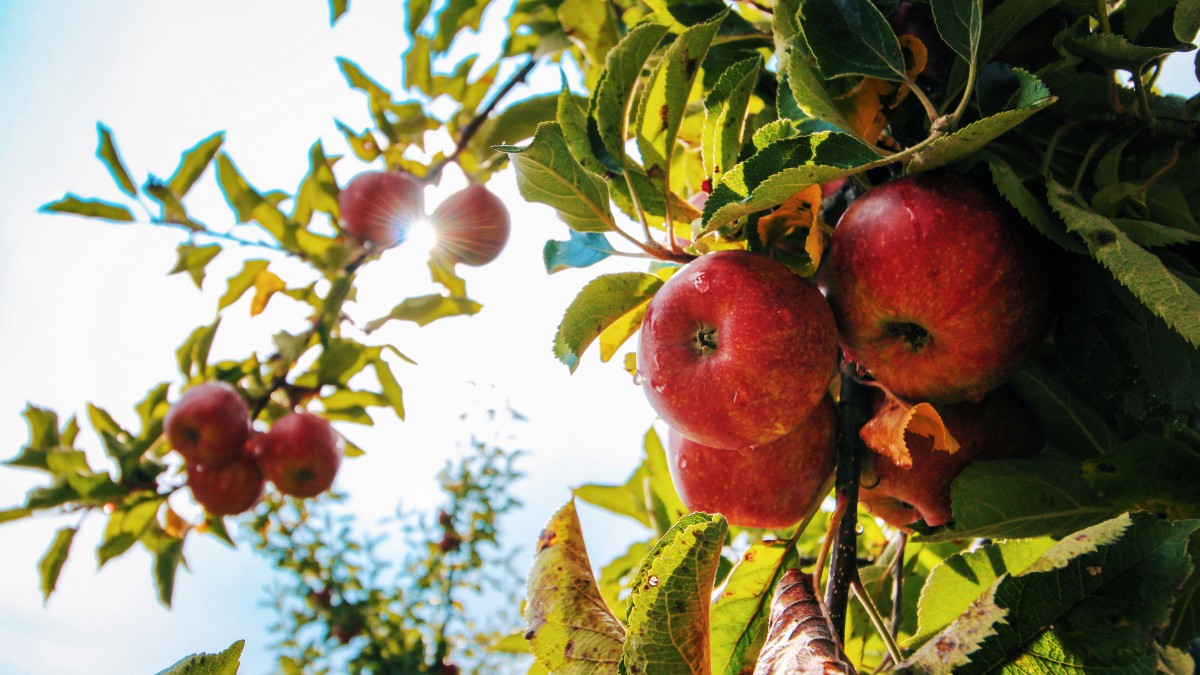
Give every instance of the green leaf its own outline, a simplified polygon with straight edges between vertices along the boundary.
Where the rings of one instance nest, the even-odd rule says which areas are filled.
[[[565,241],[553,240],[546,241],[543,251],[543,260],[548,274],[571,268],[585,268],[605,259],[616,252],[604,235],[599,233],[582,233],[569,229],[569,239]]]
[[[797,552],[790,542],[781,539],[754,543],[743,555],[741,560],[733,570],[720,596],[712,606],[711,617],[712,672],[717,675],[737,675],[754,663],[766,637],[772,595],[785,571],[799,565]]]
[[[205,268],[223,249],[218,245],[214,244],[199,246],[185,241],[177,247],[177,262],[168,274],[174,274],[186,272],[198,288],[202,288],[202,283],[205,277]]]
[[[600,591],[607,605],[611,607],[624,605],[629,584],[645,556],[649,551],[653,542],[634,542],[626,552],[601,569],[598,583]]]
[[[923,672],[985,673],[1005,668],[1007,672],[1153,672],[1155,663],[1154,644],[1160,625],[1168,619],[1173,591],[1192,570],[1186,553],[1187,537],[1198,527],[1195,521],[1166,521],[1147,514],[1124,514],[1061,540],[1021,573],[1004,575],[979,596],[963,614],[920,649],[901,667]]]
[[[1053,445],[1059,450],[1076,457],[1083,458],[1107,454],[1117,446],[1117,440],[1104,418],[1047,370],[1032,362],[1027,362],[1017,373],[1010,383],[1034,414]]]
[[[528,147],[497,146],[497,150],[508,154],[516,170],[519,192],[526,200],[546,204],[554,208],[561,219],[571,228],[583,232],[602,232],[614,229],[615,225],[609,204],[608,190],[603,180],[587,171],[571,156],[560,126],[555,122],[546,122],[538,126],[532,143]]]
[[[224,140],[224,134],[219,132],[204,139],[188,150],[181,154],[180,163],[168,181],[167,186],[175,197],[181,199],[187,194],[209,165],[220,149]]]
[[[644,307],[662,285],[663,280],[654,275],[637,272],[625,272],[604,275],[593,280],[584,287],[568,307],[558,328],[554,342],[554,355],[574,372],[583,353],[591,343],[611,326],[626,316]]]
[[[1015,68],[1020,84],[1010,109],[972,123],[950,134],[937,138],[910,160],[907,171],[911,174],[926,171],[946,165],[973,154],[1000,136],[1023,122],[1032,115],[1053,103],[1057,100],[1042,83],[1033,76]]]
[[[371,354],[370,362],[374,369],[381,386],[381,391],[400,421],[405,419],[405,410],[402,389],[395,377],[389,364],[382,356],[382,348]]]
[[[926,541],[944,541],[976,537],[1005,538],[1060,536],[1094,524],[1111,516],[1117,509],[1095,497],[1083,479],[1079,463],[1053,458],[1024,460],[978,461],[968,466],[952,483],[951,496],[954,524],[921,538]]]
[[[1129,236],[1132,241],[1138,245],[1147,248],[1170,246],[1187,243],[1200,243],[1200,235],[1190,232],[1147,220],[1117,217],[1111,219],[1113,223]]]
[[[411,321],[423,326],[439,319],[454,316],[474,315],[482,309],[482,305],[468,298],[446,296],[441,294],[432,294],[406,299],[392,309],[386,316],[370,321],[365,325],[364,330],[369,333],[378,329],[390,321],[395,320]]]
[[[923,584],[917,610],[919,629],[910,642],[920,645],[968,610],[972,602],[1004,575],[1016,575],[1024,571],[1054,545],[1055,541],[1048,537],[1030,539],[1023,539],[990,544],[974,550],[962,552],[948,558],[934,568]]]
[[[418,90],[429,95],[434,95],[431,55],[431,40],[426,36],[418,34],[412,36],[411,44],[403,56],[404,69],[403,74],[403,83],[405,88]]]
[[[330,25],[332,26],[337,23],[338,19],[342,17],[349,9],[349,0],[329,0],[330,14]],[[240,647],[238,651],[240,652]]]
[[[669,172],[679,130],[694,80],[711,42],[728,12],[723,12],[712,19],[687,29],[667,47],[658,64],[650,76],[640,97],[635,122],[635,135],[644,167],[651,178],[661,182],[665,190],[669,189]]]
[[[974,63],[979,44],[983,18],[983,10],[981,0],[932,0],[931,5],[935,22],[939,33],[946,44],[968,63]]]
[[[101,219],[117,222],[133,222],[135,219],[131,212],[124,206],[100,200],[87,200],[68,193],[63,199],[42,205],[39,209],[40,212],[48,213],[57,212]]]
[[[526,98],[508,106],[488,120],[485,130],[480,132],[477,142],[473,141],[471,147],[476,148],[481,160],[491,154],[493,146],[503,144],[509,145],[529,139],[534,135],[537,126],[543,122],[555,120],[560,95],[550,94]]]
[[[166,498],[155,496],[137,501],[129,505],[122,505],[110,515],[104,531],[102,542],[97,552],[98,564],[101,568],[110,560],[125,552],[155,523],[158,511]]]
[[[576,41],[581,43],[589,59],[594,63],[602,63],[606,55],[617,43],[620,37],[617,17],[612,5],[591,0],[562,0],[555,11],[562,29]]]
[[[216,654],[199,653],[186,657],[164,670],[160,671],[157,675],[237,675],[240,668],[240,659],[245,643],[243,639],[235,642],[223,652]],[[340,0],[340,5],[344,7],[348,0]],[[338,2],[339,0],[331,0],[331,5]]]
[[[334,161],[327,157],[322,144],[319,140],[311,146],[309,152],[309,170],[301,182],[295,198],[292,219],[298,223],[307,225],[310,221],[313,213],[320,212],[328,214],[335,218],[341,216],[338,201],[339,188],[333,173]],[[298,243],[306,254],[320,259],[332,240],[324,237],[318,237],[304,230],[297,230]]]
[[[827,79],[851,75],[860,75],[891,81],[904,82],[906,78],[904,57],[898,41],[887,20],[870,0],[805,0],[800,4],[799,27],[823,77]]]
[[[217,157],[217,171],[218,183],[224,196],[236,215],[239,222],[256,222],[267,232],[289,250],[295,249],[295,226],[289,222],[281,211],[250,186],[237,169],[232,160],[226,153],[220,153]]]
[[[1180,0],[1176,8],[1173,23],[1173,31],[1177,40],[1182,43],[1189,43],[1195,41],[1200,27],[1200,0]]]
[[[861,171],[874,165],[888,163],[869,146],[855,136],[837,132],[819,132],[774,142],[724,174],[705,203],[703,231],[707,232],[745,216],[780,204],[796,193],[816,183],[823,183]]]
[[[432,0],[412,0],[407,3],[406,30],[409,36],[414,35],[428,15],[432,4]]]
[[[169,608],[171,604],[174,582],[177,569],[182,558],[183,540],[166,534],[160,531],[157,542],[148,545],[153,552],[153,573],[156,592],[160,603]]]
[[[68,556],[71,544],[78,528],[65,527],[58,530],[50,546],[39,561],[38,566],[43,600],[46,601],[55,589],[58,577]]]
[[[613,171],[620,172],[625,162],[625,148],[626,132],[629,115],[629,100],[633,90],[640,78],[644,64],[667,32],[667,27],[652,23],[642,23],[632,29],[608,54],[605,61],[605,70],[593,93],[588,113],[588,129],[589,135],[594,133],[593,150],[600,151],[609,159],[608,166]]]
[[[219,317],[214,323],[208,326],[198,326],[176,350],[176,357],[180,373],[186,377],[191,377],[194,366],[196,371],[202,373],[207,366],[209,352],[217,329],[220,323]]]
[[[610,486],[590,484],[579,487],[573,491],[575,496],[612,513],[629,517],[658,532],[666,531],[667,525],[688,512],[676,492],[671,478],[665,449],[655,430],[651,428],[645,434],[643,440],[643,461],[623,484]],[[655,504],[655,508],[650,507],[651,502]]]
[[[52,410],[41,408],[28,404],[21,414],[29,430],[29,440],[16,457],[4,462],[8,466],[45,470],[49,470],[47,455],[50,451],[57,449],[60,443],[57,414]]]
[[[1102,264],[1148,308],[1181,335],[1193,346],[1200,346],[1200,294],[1165,266],[1161,259],[1138,246],[1110,220],[1090,210],[1075,193],[1051,179],[1047,184],[1050,204],[1066,223],[1069,230],[1082,236],[1092,256]]]
[[[487,4],[486,0],[450,0],[443,10],[437,16],[437,28],[433,48],[436,52],[444,52],[450,47],[455,37],[461,29],[469,27],[477,30],[482,13]]]
[[[368,163],[375,161],[381,153],[378,143],[370,129],[364,130],[361,134],[357,133],[350,127],[340,121],[335,121],[337,127],[358,159]]]
[[[526,637],[538,662],[550,672],[581,673],[614,672],[621,655],[626,631],[603,600],[593,576],[574,503],[569,502],[556,512],[540,535],[533,565],[527,579]]]
[[[1188,554],[1191,560],[1193,572],[1186,584],[1175,593],[1176,600],[1170,623],[1164,634],[1164,643],[1186,649],[1200,636],[1200,534],[1193,534],[1189,541]]]
[[[728,526],[723,516],[695,513],[683,517],[659,540],[647,555],[633,581],[627,609],[628,630],[622,656],[623,673],[711,673],[711,658],[709,646],[709,601]]]
[[[218,311],[230,306],[243,296],[253,286],[256,276],[268,267],[268,260],[253,259],[245,261],[241,271],[227,279],[227,289],[218,302]]]
[[[726,170],[735,165],[742,148],[747,109],[762,63],[760,56],[738,62],[724,71],[705,99],[706,118],[702,138],[702,153],[708,177],[716,179]]]
[[[1043,13],[1061,4],[1061,0],[1005,0],[983,18],[977,53],[977,63],[982,64],[992,59],[1004,46],[1012,41],[1026,26]],[[944,96],[948,98],[961,91],[967,78],[969,67],[966,61],[955,61],[951,69],[946,90]]]
[[[1080,35],[1070,32],[1061,44],[1066,50],[1106,69],[1118,69],[1136,73],[1150,61],[1173,53],[1180,50],[1173,47],[1154,47],[1131,44],[1123,35],[1104,33]]]
[[[1119,509],[1149,511],[1173,519],[1200,518],[1200,493],[1195,486],[1200,485],[1200,454],[1182,442],[1164,438],[1147,436],[1125,443],[1110,454],[1086,461],[1083,467],[1083,476],[1095,493],[1113,504]]]
[[[131,197],[137,197],[137,188],[128,173],[120,157],[110,130],[102,124],[97,123],[97,129],[99,140],[96,155],[105,165],[113,179],[121,190]]]
[[[838,109],[826,87],[826,81],[817,70],[815,61],[802,35],[796,35],[785,43],[784,49],[778,51],[787,62],[781,64],[781,72],[785,73],[787,88],[780,96],[780,106],[786,105],[787,118],[792,118],[792,104],[807,117],[824,121],[840,129],[850,128],[848,124]],[[775,20],[777,25],[781,17],[778,13]]]
[[[1041,234],[1064,249],[1076,253],[1082,253],[1086,250],[1080,242],[1069,234],[1061,220],[1055,217],[1043,199],[1036,196],[1025,185],[1017,174],[1008,164],[993,156],[988,156],[987,160],[993,182],[999,193],[1029,222],[1034,225]]]

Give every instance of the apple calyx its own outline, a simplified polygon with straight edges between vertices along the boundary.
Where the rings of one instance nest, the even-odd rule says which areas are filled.
[[[927,347],[932,338],[928,330],[916,323],[910,322],[898,322],[887,324],[885,331],[903,342],[913,354],[919,353]]]

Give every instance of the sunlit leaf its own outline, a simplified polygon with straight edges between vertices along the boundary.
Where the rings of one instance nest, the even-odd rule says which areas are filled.
[[[637,272],[624,272],[604,275],[588,283],[567,308],[554,340],[554,355],[574,372],[583,353],[591,343],[613,324],[630,314],[642,309],[662,284],[662,279],[654,275]]]
[[[258,274],[265,270],[269,264],[267,260],[254,259],[245,261],[242,270],[228,279],[226,291],[218,301],[218,311],[236,302],[243,294],[253,286]]]
[[[389,321],[396,320],[412,321],[422,327],[442,318],[477,314],[482,309],[482,305],[468,298],[446,296],[439,293],[405,299],[385,316],[368,322],[364,327],[364,331],[371,332],[377,330]]]
[[[633,580],[627,608],[627,634],[622,657],[623,670],[632,673],[708,673],[711,669],[709,629],[709,600],[728,525],[723,516],[695,513],[682,517],[651,549]]]
[[[546,122],[538,126],[532,143],[527,147],[498,146],[497,150],[508,154],[517,172],[518,190],[526,200],[546,204],[554,208],[561,219],[571,228],[583,232],[602,232],[612,230],[615,225],[609,204],[608,190],[603,180],[587,171],[574,159],[568,148],[560,127],[556,122]]]
[[[608,159],[606,167],[619,173],[624,165],[626,132],[629,114],[629,99],[641,76],[644,64],[667,32],[667,27],[652,23],[642,23],[631,30],[607,55],[605,73],[595,87],[588,113],[588,134],[594,136],[591,143],[600,160]]]
[[[244,646],[244,640],[239,640],[222,652],[215,654],[198,653],[184,658],[168,668],[156,675],[237,675],[240,668],[240,659]],[[342,0],[341,4],[345,5],[349,0]],[[332,3],[339,0],[331,0]]]
[[[869,448],[882,455],[900,468],[912,468],[912,458],[905,437],[909,433],[931,439],[931,450],[949,453],[957,452],[961,446],[948,429],[933,405],[923,402],[912,405],[898,398],[886,391],[884,402],[858,433]]]
[[[121,190],[131,197],[137,197],[136,185],[131,178],[120,157],[110,130],[102,124],[97,123],[97,129],[99,140],[96,155],[105,165],[113,179]]]
[[[705,100],[706,117],[703,134],[702,147],[705,169],[709,177],[716,179],[726,170],[736,164],[742,147],[746,112],[762,63],[760,56],[738,62],[723,72],[714,87],[708,94]]]
[[[225,134],[218,132],[202,140],[194,146],[181,154],[180,162],[175,171],[167,182],[167,186],[173,195],[181,199],[185,196],[207,168],[222,146]]]
[[[186,241],[177,247],[177,261],[174,267],[170,270],[169,274],[186,272],[193,281],[197,288],[202,288],[202,284],[205,277],[205,268],[222,250],[219,245],[214,244],[199,246]]]
[[[788,541],[772,540],[752,544],[733,570],[720,595],[711,608],[711,640],[713,673],[720,675],[736,675],[755,662],[767,634],[767,625],[771,609],[770,600],[785,571],[799,564],[797,551]]]
[[[58,212],[119,222],[133,222],[135,219],[129,209],[123,206],[100,200],[87,200],[68,193],[63,199],[40,206],[39,211],[46,213]]]
[[[75,527],[65,527],[59,529],[46,552],[39,561],[38,566],[40,578],[40,586],[44,601],[48,599],[55,589],[59,575],[66,560],[74,537],[77,531]]]
[[[593,575],[573,502],[568,502],[551,519],[540,535],[534,560],[527,582],[526,636],[539,663],[551,672],[574,673],[614,673],[621,656],[626,631],[604,602]]]

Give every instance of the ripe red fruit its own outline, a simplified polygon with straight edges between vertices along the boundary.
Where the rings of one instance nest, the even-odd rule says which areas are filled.
[[[951,521],[951,486],[955,477],[972,462],[979,460],[1012,459],[1034,456],[1041,448],[1042,437],[1030,411],[1011,389],[1005,387],[989,393],[981,402],[938,406],[938,411],[948,429],[962,447],[954,454],[933,450],[931,438],[905,433],[905,441],[911,453],[913,464],[910,469],[902,469],[883,456],[873,453],[864,467],[859,498],[872,514],[897,527],[904,527],[922,518],[931,527]]]
[[[209,382],[190,387],[168,411],[164,420],[164,431],[172,447],[182,455],[188,463],[218,466],[229,463],[240,457],[250,436],[249,412],[244,400],[235,388],[223,382]]]
[[[265,477],[285,494],[302,498],[313,497],[328,489],[332,484],[340,465],[342,450],[340,438],[327,421],[313,413],[299,412],[290,414],[277,421],[271,429],[259,438],[258,461]]]
[[[233,462],[218,466],[199,464],[189,464],[187,468],[188,484],[194,499],[213,515],[232,515],[244,512],[252,508],[262,497],[265,485],[263,475],[252,455],[244,454]]]
[[[778,262],[760,254],[728,250],[707,254],[687,264],[662,286],[649,303],[642,324],[637,359],[645,393],[653,409],[678,433],[700,444],[718,448],[740,448],[768,443],[792,431],[820,402],[834,373],[837,353],[836,329],[829,307],[818,291]]]
[[[382,246],[389,246],[401,243],[405,240],[409,226],[414,222],[424,217],[424,185],[409,174],[395,171],[368,171],[356,175],[340,192],[338,198],[341,229],[349,236],[361,242]]]
[[[672,429],[668,437],[669,468],[678,494],[688,509],[723,514],[731,524],[744,527],[780,529],[790,527],[814,511],[831,488],[836,466],[836,408],[827,396],[811,414],[790,433],[768,444],[735,450],[708,447],[685,438]]]
[[[1047,332],[1052,319],[1052,267],[1045,251],[1035,241],[1028,225],[998,196],[955,174],[911,177],[880,185],[856,201],[844,214],[834,232],[822,282],[838,322],[844,353],[897,395],[919,401],[952,402],[975,400],[1006,381]]]
[[[452,261],[474,266],[484,265],[495,259],[506,245],[510,232],[510,220],[507,208],[499,198],[482,185],[473,184],[451,195],[436,208],[431,219],[437,238],[436,253]]]

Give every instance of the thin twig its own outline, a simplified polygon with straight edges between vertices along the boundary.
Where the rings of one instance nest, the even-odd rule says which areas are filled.
[[[884,624],[880,613],[863,586],[860,578],[856,574],[851,584],[852,590],[867,614],[886,646],[888,653],[894,661],[898,663],[904,659],[891,633]]]
[[[424,180],[431,182],[436,181],[444,167],[451,162],[456,162],[459,156],[503,98],[518,84],[523,82],[538,63],[536,58],[531,57],[529,61],[510,78],[496,93],[489,103],[475,115],[463,130],[452,153],[444,158],[431,168]]]
[[[891,631],[893,635],[898,634],[903,617],[903,601],[904,559],[907,540],[907,533],[901,530],[898,534],[899,542],[895,560],[899,562],[892,571],[893,582],[892,593],[892,604]]]
[[[195,230],[182,223],[153,219],[149,222],[153,226],[180,229],[192,235],[206,236],[215,239],[227,241],[243,246],[264,248],[281,253],[290,253],[277,244],[256,240],[246,239],[229,233],[210,230],[206,228],[202,230]]]

